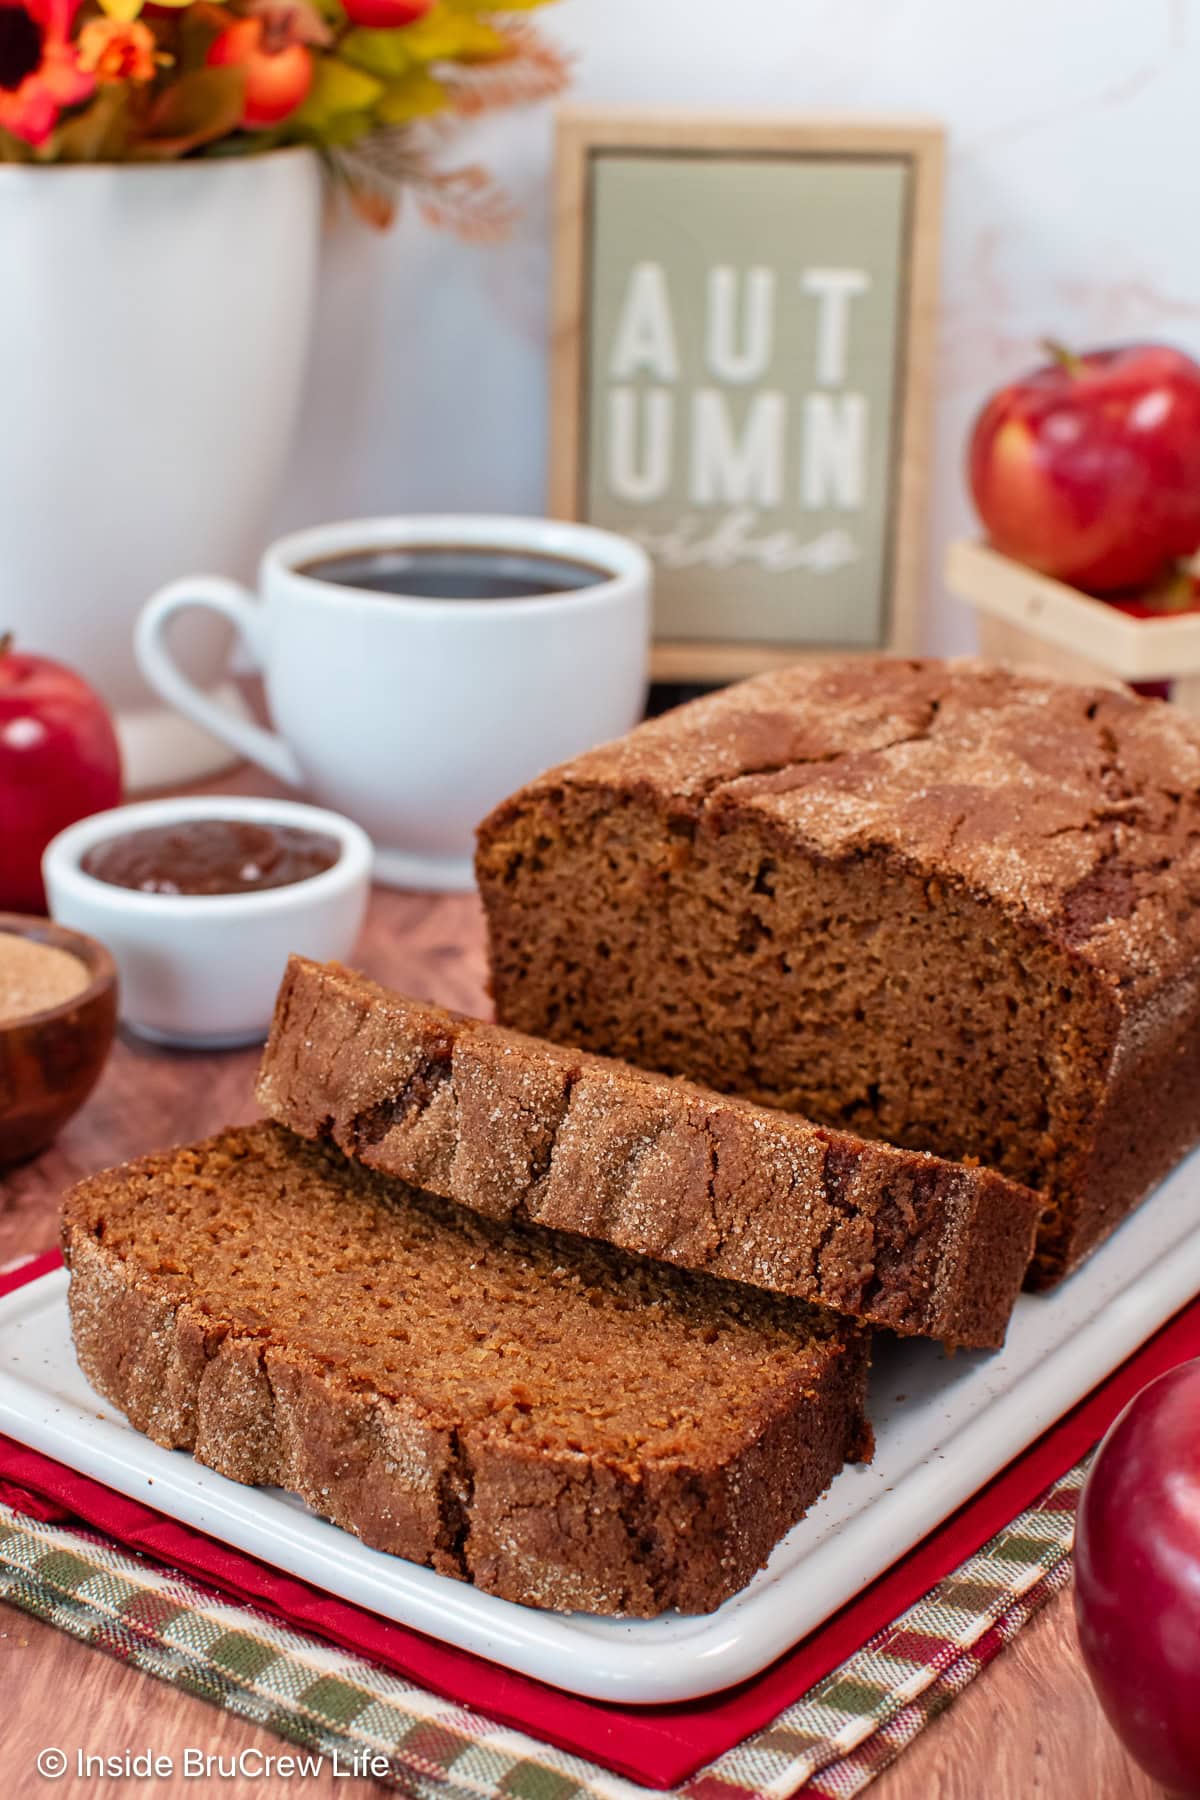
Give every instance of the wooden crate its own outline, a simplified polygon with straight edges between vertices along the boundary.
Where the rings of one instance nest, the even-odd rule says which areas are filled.
[[[1151,619],[1134,619],[1108,604],[1028,568],[975,541],[959,540],[948,545],[943,572],[949,590],[976,610],[981,653],[989,659],[1035,665],[1069,680],[1171,681],[1171,701],[1188,711],[1200,714],[1200,613],[1171,614]]]

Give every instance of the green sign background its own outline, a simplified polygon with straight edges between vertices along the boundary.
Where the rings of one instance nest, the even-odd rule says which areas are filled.
[[[905,159],[605,152],[592,153],[584,361],[585,447],[580,496],[585,517],[646,542],[657,562],[656,634],[661,638],[870,647],[886,638],[896,405],[901,373],[909,169]],[[764,320],[770,313],[769,354],[762,372],[754,367],[750,270]],[[712,356],[715,269],[726,307],[723,355]]]

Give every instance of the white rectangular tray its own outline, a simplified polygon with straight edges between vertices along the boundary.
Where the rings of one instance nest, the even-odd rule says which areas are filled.
[[[790,1532],[749,1586],[710,1616],[628,1621],[542,1612],[516,1605],[366,1547],[278,1490],[244,1488],[200,1466],[185,1452],[163,1450],[134,1431],[89,1388],[74,1359],[66,1309],[66,1274],[58,1270],[0,1299],[0,1430],[84,1474],[380,1615],[572,1692],[633,1705],[678,1701],[720,1690],[757,1672],[806,1635],[922,1538],[1200,1291],[1200,1157],[1197,1151],[1072,1279],[1050,1296],[1022,1296],[1002,1352],[946,1355],[930,1343],[880,1341],[872,1383],[871,1408],[878,1446],[871,1466],[846,1468],[817,1506]]]

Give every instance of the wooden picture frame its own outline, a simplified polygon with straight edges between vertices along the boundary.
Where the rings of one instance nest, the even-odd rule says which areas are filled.
[[[641,535],[659,561],[653,676],[658,680],[719,683],[810,655],[915,651],[925,562],[934,342],[938,288],[943,132],[930,120],[656,114],[567,106],[557,116],[554,203],[549,511]],[[788,239],[787,223],[806,219],[821,263],[829,242],[856,250],[853,266],[801,266],[804,234]],[[748,386],[768,340],[749,326],[770,318],[770,386]],[[623,492],[604,487],[600,471],[616,466],[616,420],[621,428]],[[871,319],[859,331],[861,373],[850,374],[850,317]],[[808,505],[826,528],[805,543],[797,529]],[[673,324],[672,284],[684,288],[684,329]],[[670,458],[684,440],[675,402],[690,431],[678,475]],[[853,517],[861,538],[830,512],[834,504]],[[733,259],[757,229],[749,265]],[[729,503],[750,493],[765,504],[758,510]],[[672,253],[686,266],[681,277],[668,264]],[[873,390],[845,392],[849,380]],[[633,444],[644,446],[635,472]]]

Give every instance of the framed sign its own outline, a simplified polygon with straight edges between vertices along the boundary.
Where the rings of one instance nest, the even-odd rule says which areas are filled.
[[[721,681],[808,654],[914,649],[924,545],[933,338],[937,292],[942,133],[933,123],[649,115],[567,107],[557,127],[550,508],[558,516],[583,519],[633,536],[652,552],[656,565],[654,675],[670,681]]]

